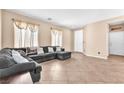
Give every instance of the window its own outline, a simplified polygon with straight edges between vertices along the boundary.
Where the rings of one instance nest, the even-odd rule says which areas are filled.
[[[26,24],[25,26],[23,22],[22,24],[21,22],[17,24],[16,23],[15,21],[14,23],[14,47],[18,48],[23,47],[37,47],[38,45],[38,26],[36,25],[28,24],[24,23]]]
[[[53,29],[51,31],[51,40],[52,46],[62,46],[62,31]]]

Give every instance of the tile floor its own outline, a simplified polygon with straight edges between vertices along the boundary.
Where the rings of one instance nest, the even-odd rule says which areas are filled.
[[[72,53],[72,58],[62,61],[56,59],[54,60],[49,61],[42,63],[41,64],[43,68],[43,70],[41,74],[41,80],[36,84],[105,84],[103,83],[109,84],[120,83],[124,83],[124,57],[110,56],[108,60],[99,59],[97,58],[87,57],[80,53]]]

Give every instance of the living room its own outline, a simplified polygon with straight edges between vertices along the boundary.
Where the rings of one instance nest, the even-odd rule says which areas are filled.
[[[118,25],[123,24],[124,18],[124,14],[123,10],[104,10],[102,11],[98,9],[94,10],[90,9],[78,10],[73,9],[69,10],[60,10],[52,9],[54,10],[44,9],[0,9],[0,20],[1,18],[0,25],[0,46],[2,51],[5,47],[4,53],[9,50],[14,53],[21,49],[24,53],[20,52],[25,56],[31,58],[30,61],[36,61],[34,68],[30,68],[29,63],[23,67],[23,65],[15,68],[23,68],[23,72],[12,68],[12,70],[7,68],[4,73],[3,67],[0,74],[2,78],[1,83],[15,83],[19,84],[24,83],[46,84],[44,83],[53,84],[84,84],[101,83],[99,84],[108,83],[124,83],[123,76],[123,71],[124,67],[123,63],[124,59],[124,52],[122,51],[121,55],[115,55],[109,56],[109,39],[110,25]],[[77,31],[81,31],[81,38],[78,34],[76,39],[75,32],[79,32]],[[41,52],[42,56],[35,57]],[[61,21],[65,19],[68,21],[63,22]],[[119,31],[123,31],[123,29],[119,29]],[[75,19],[79,20],[76,23]],[[81,42],[75,42],[79,40]],[[27,52],[29,49],[31,52]],[[114,73],[115,70],[118,73]],[[85,14],[87,16],[82,16]],[[122,44],[121,46],[123,46],[123,42]],[[3,55],[3,51],[1,52]],[[35,54],[35,50],[37,53]],[[16,55],[16,59],[18,60]],[[2,62],[1,60],[1,64],[3,64]],[[32,66],[34,64],[30,64]]]

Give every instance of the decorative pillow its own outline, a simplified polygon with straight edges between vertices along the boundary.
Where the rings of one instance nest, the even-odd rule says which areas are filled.
[[[6,55],[0,55],[0,69],[7,68],[15,64],[15,61],[13,60],[14,59]]]
[[[22,63],[29,62],[27,59],[20,55],[20,53],[18,51],[12,50],[12,56],[14,59],[16,63]]]
[[[48,52],[52,52],[53,54],[54,51],[52,47],[48,47]]]
[[[62,51],[61,50],[61,48],[60,47],[56,47],[56,52]]]
[[[37,54],[43,54],[44,52],[43,48],[37,48]]]
[[[26,57],[27,56],[25,52],[22,50],[16,50],[22,55],[20,56]]]
[[[37,48],[35,47],[31,47],[29,48],[28,46],[27,50],[27,54],[32,54],[30,53],[34,54],[37,54]]]

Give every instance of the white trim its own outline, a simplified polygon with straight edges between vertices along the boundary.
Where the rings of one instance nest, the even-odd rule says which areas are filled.
[[[84,49],[83,40],[84,38],[83,33],[83,29],[79,29],[81,30],[75,30],[74,33],[74,51],[77,52],[85,52],[83,51]]]
[[[98,58],[103,59],[108,59],[107,55],[106,57],[98,56],[97,56],[85,54],[86,56]]]
[[[84,54],[83,52],[75,51],[70,51],[73,53],[77,53]]]

